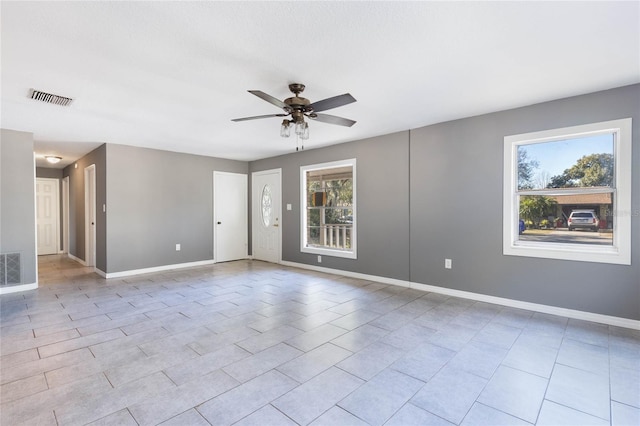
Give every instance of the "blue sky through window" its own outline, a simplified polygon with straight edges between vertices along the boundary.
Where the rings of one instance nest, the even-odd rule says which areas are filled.
[[[586,155],[604,153],[613,154],[614,144],[614,138],[613,134],[600,134],[598,135],[588,136],[557,141],[522,145],[518,148],[527,151],[527,160],[536,160],[538,165],[533,174],[534,187],[541,187],[538,183],[542,181],[547,180],[554,176],[562,174],[566,168],[567,169],[574,165],[576,161]]]

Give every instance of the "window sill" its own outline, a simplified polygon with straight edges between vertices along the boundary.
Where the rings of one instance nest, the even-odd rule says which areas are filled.
[[[631,265],[631,260],[630,253],[626,253],[615,246],[609,246],[605,247],[597,245],[581,244],[541,243],[519,241],[503,247],[503,255],[543,258],[558,260],[565,260],[626,265]]]
[[[335,257],[351,259],[357,259],[357,255],[356,251],[348,251],[332,249],[328,248],[310,247],[302,247],[300,252]]]

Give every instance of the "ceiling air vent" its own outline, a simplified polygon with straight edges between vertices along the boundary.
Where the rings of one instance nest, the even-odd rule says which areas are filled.
[[[66,97],[44,92],[38,90],[32,89],[31,98],[32,99],[40,101],[57,105],[66,106],[70,105],[73,100],[72,98]]]

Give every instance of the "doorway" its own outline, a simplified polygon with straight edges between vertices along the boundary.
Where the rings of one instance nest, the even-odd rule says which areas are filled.
[[[222,172],[214,172],[213,180],[214,194],[214,262],[223,262],[248,258],[248,179],[246,174]]]
[[[57,254],[60,246],[59,221],[59,180],[51,178],[36,178],[36,207],[37,241],[37,255],[46,255]]]
[[[275,263],[280,263],[281,257],[281,168],[252,173],[252,251],[254,259]]]

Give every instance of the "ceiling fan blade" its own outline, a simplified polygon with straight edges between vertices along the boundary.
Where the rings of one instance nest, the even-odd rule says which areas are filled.
[[[248,92],[253,94],[258,97],[278,107],[283,109],[287,109],[288,105],[276,98],[261,91],[257,90],[248,90]]]
[[[312,110],[315,112],[323,111],[339,107],[357,101],[353,96],[348,93],[345,94],[321,100],[313,103],[309,106],[314,109]]]
[[[356,122],[356,121],[348,119],[341,117],[325,114],[313,114],[316,116],[311,115],[310,118],[314,119],[321,122],[349,127],[353,126]]]
[[[264,115],[247,117],[241,118],[233,119],[230,121],[238,122],[265,118],[280,117],[284,117],[288,115],[289,114],[270,114],[268,115]]]

